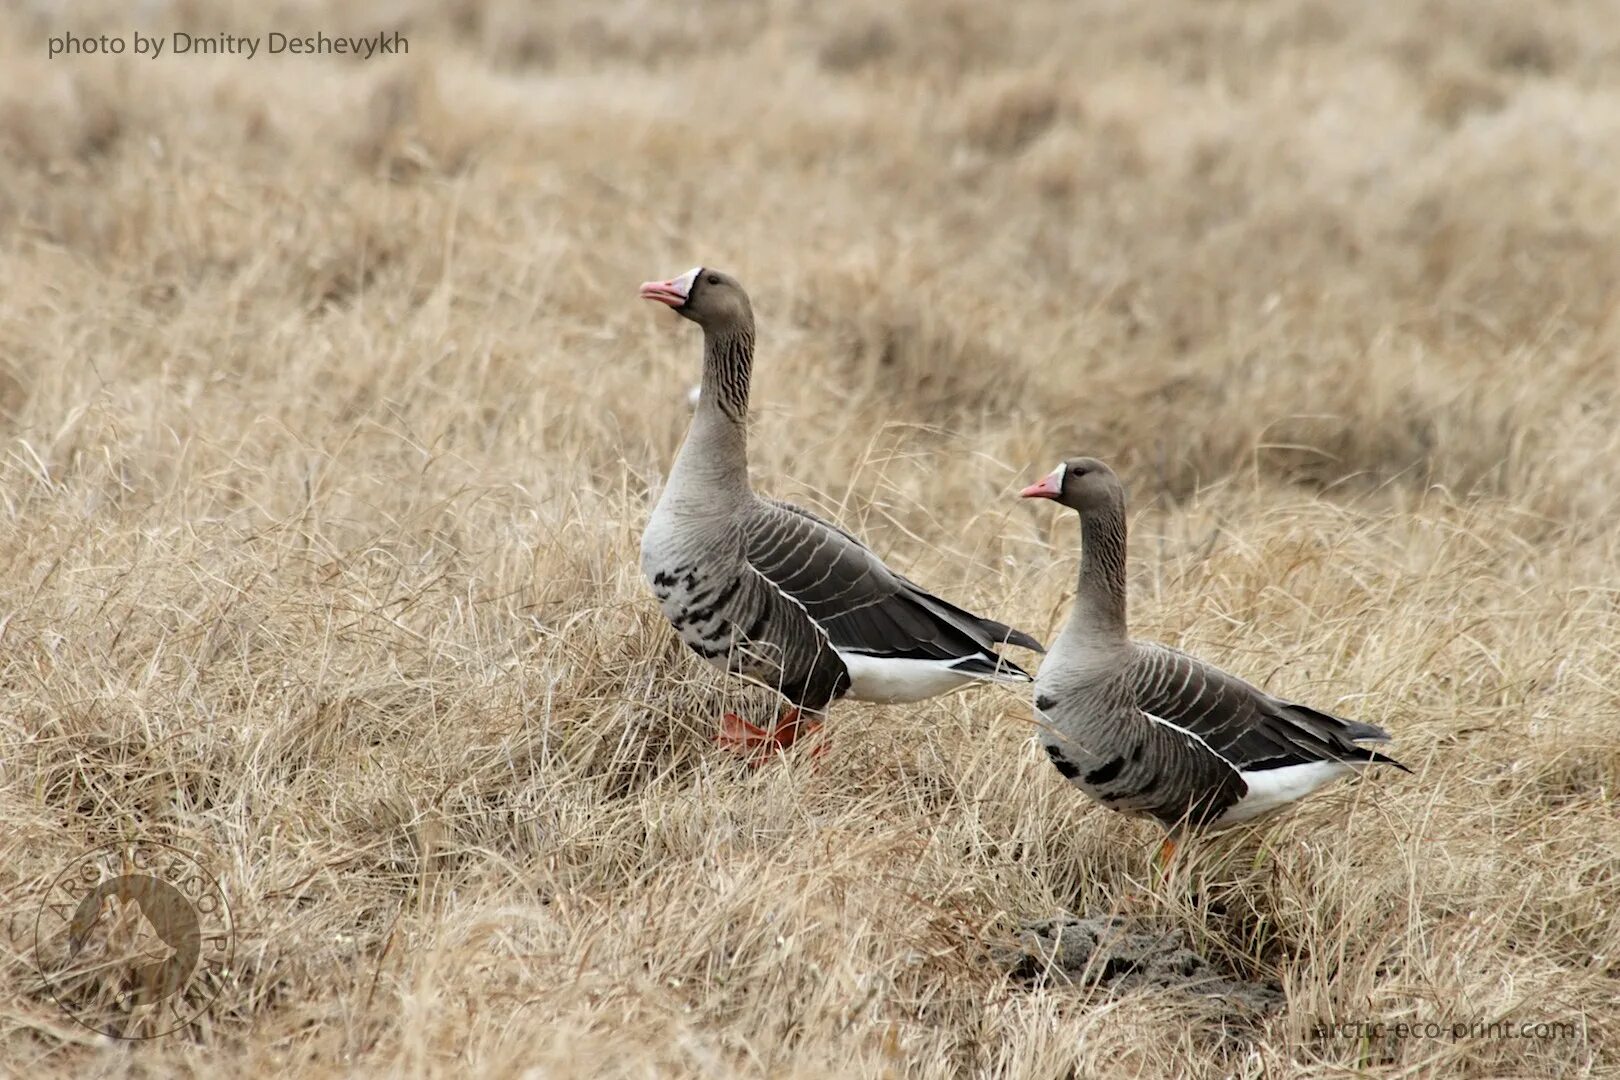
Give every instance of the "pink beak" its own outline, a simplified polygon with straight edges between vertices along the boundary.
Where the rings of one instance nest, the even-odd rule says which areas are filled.
[[[657,301],[677,310],[685,305],[702,270],[700,265],[673,279],[645,282],[640,287],[639,294],[641,298]]]
[[[677,309],[686,302],[687,297],[674,280],[665,281],[651,281],[642,283],[639,289],[640,298],[660,302]]]
[[[1020,493],[1021,498],[1044,498],[1055,499],[1061,496],[1061,481],[1051,474],[1037,482],[1024,488]]]

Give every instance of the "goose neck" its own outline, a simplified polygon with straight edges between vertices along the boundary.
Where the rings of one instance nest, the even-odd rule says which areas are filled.
[[[1127,531],[1123,505],[1110,505],[1082,514],[1082,549],[1076,597],[1066,632],[1098,644],[1123,644],[1127,639],[1126,602],[1126,569]]]
[[[740,326],[721,331],[704,331],[704,363],[701,388],[700,409],[707,407],[740,425],[746,422],[755,337],[751,326]]]
[[[705,332],[704,367],[699,401],[687,435],[673,467],[670,480],[672,496],[682,505],[703,513],[715,512],[750,494],[747,459],[747,407],[753,343],[751,328],[720,334]]]

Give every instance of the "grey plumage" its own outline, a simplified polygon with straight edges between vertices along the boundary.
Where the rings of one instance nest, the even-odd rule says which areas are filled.
[[[817,712],[846,693],[875,700],[916,700],[975,680],[1028,681],[1030,676],[994,650],[999,643],[1041,649],[1035,638],[941,600],[889,568],[851,534],[802,508],[755,494],[748,479],[746,449],[746,418],[753,349],[753,319],[747,296],[731,277],[701,267],[678,279],[644,285],[643,295],[666,303],[704,328],[703,384],[691,426],[642,539],[642,567],[667,617],[688,646],[709,662],[778,691],[795,705]]]
[[[1119,811],[1151,817],[1171,828],[1228,826],[1267,813],[1354,769],[1376,762],[1405,767],[1360,742],[1387,742],[1389,734],[1374,725],[1350,721],[1270,695],[1239,678],[1172,648],[1129,640],[1126,621],[1125,566],[1126,545],[1125,494],[1117,476],[1101,461],[1075,458],[1023,493],[1027,496],[1051,498],[1081,512],[1082,560],[1075,606],[1035,680],[1035,707],[1044,751],[1067,780],[1104,805]]]

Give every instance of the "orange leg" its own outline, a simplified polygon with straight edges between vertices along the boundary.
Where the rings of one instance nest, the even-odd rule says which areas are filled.
[[[1177,848],[1177,840],[1174,834],[1170,834],[1162,843],[1154,860],[1162,878],[1168,878],[1171,864]]]
[[[756,767],[763,764],[780,751],[785,752],[801,739],[815,734],[821,729],[821,722],[817,717],[805,717],[798,708],[790,707],[782,712],[771,729],[762,728],[730,712],[723,715],[721,729],[716,739],[718,745],[748,759],[750,765]],[[825,751],[825,744],[817,743],[811,750],[812,756],[819,758]]]

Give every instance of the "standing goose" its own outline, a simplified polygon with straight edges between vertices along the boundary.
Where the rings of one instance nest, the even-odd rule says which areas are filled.
[[[1082,554],[1075,606],[1035,680],[1035,711],[1044,750],[1063,777],[1090,797],[1111,809],[1156,819],[1170,831],[1159,853],[1166,862],[1187,828],[1218,829],[1248,821],[1294,802],[1333,780],[1374,762],[1407,768],[1358,742],[1388,742],[1389,734],[1375,725],[1349,721],[1276,697],[1178,650],[1128,638],[1126,616],[1126,500],[1123,485],[1108,465],[1091,457],[1061,462],[1051,474],[1020,492],[1023,497],[1052,499],[1080,513]]]
[[[687,645],[712,664],[778,691],[788,703],[769,731],[726,713],[719,742],[760,761],[819,726],[821,713],[840,696],[885,703],[918,701],[976,681],[1029,682],[1031,676],[994,651],[999,643],[1041,650],[1041,644],[1025,633],[957,608],[894,572],[852,535],[799,507],[757,495],[748,480],[746,426],[755,325],[747,294],[731,276],[701,266],[671,280],[644,283],[640,297],[665,304],[704,329],[704,362],[701,386],[692,422],[642,539],[641,566],[667,617]]]

